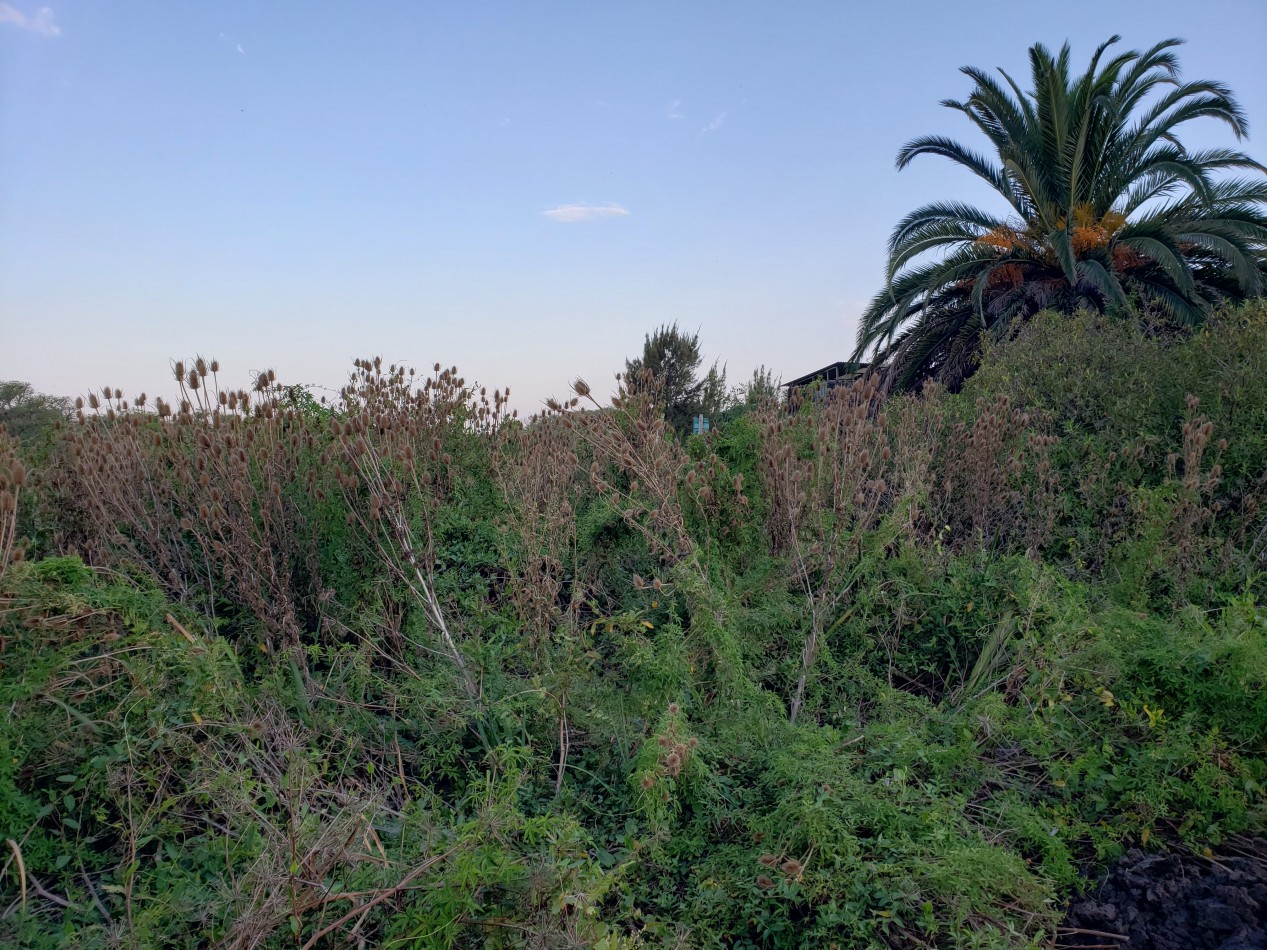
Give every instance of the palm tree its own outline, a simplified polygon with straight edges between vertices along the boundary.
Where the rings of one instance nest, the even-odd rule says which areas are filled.
[[[886,285],[862,316],[854,360],[867,357],[888,368],[890,385],[907,389],[932,376],[954,387],[971,372],[983,331],[1002,336],[1016,321],[1047,307],[1069,313],[1080,307],[1109,311],[1134,302],[1146,311],[1182,325],[1195,325],[1218,302],[1261,295],[1267,287],[1267,179],[1257,174],[1267,170],[1243,152],[1224,148],[1188,152],[1178,140],[1175,130],[1193,119],[1210,117],[1228,124],[1239,140],[1247,134],[1247,120],[1229,88],[1214,81],[1180,82],[1175,38],[1146,50],[1123,53],[1101,64],[1117,35],[1097,49],[1085,74],[1071,80],[1069,44],[1055,56],[1040,43],[1029,50],[1033,89],[1026,93],[1001,69],[1002,82],[980,69],[962,69],[976,84],[966,101],[945,100],[942,105],[963,113],[990,140],[991,154],[981,154],[943,136],[925,136],[911,141],[897,154],[898,169],[925,153],[946,157],[988,182],[1010,209],[1004,216],[954,201],[932,203],[905,216],[891,235]],[[1221,178],[1226,170],[1248,171],[1251,177]]]

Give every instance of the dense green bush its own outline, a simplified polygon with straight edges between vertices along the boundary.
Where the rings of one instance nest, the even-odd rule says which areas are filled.
[[[152,414],[104,394],[29,466],[7,524],[39,527],[32,558],[0,567],[0,827],[8,843],[0,880],[0,939],[22,945],[435,946],[1037,947],[1051,945],[1062,904],[1093,869],[1128,846],[1204,848],[1263,825],[1267,678],[1267,310],[1230,311],[1191,337],[1161,337],[1106,318],[1041,316],[995,348],[963,391],[887,400],[866,382],[796,411],[758,404],[705,435],[679,440],[644,393],[621,391],[611,406],[562,405],[525,424],[505,417],[504,401],[439,368],[426,378],[363,360],[337,408],[300,404],[266,374],[252,394],[208,394],[198,363],[181,373],[181,400]]]

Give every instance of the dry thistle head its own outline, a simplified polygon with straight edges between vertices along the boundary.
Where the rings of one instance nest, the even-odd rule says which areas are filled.
[[[781,865],[781,870],[790,877],[798,877],[805,871],[805,865],[793,858],[790,858]]]

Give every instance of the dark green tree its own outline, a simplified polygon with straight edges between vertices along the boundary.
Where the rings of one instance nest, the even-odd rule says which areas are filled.
[[[1227,124],[1239,140],[1247,134],[1247,120],[1229,88],[1213,80],[1180,81],[1175,38],[1106,59],[1116,36],[1097,49],[1086,72],[1072,77],[1068,43],[1055,56],[1041,44],[1029,49],[1032,89],[1026,92],[1002,69],[1002,80],[974,67],[961,70],[976,84],[966,101],[947,100],[942,104],[964,114],[989,141],[983,154],[942,136],[919,137],[902,148],[896,162],[900,170],[919,155],[939,155],[961,165],[990,185],[1008,209],[1001,215],[955,201],[934,202],[908,214],[890,236],[886,284],[863,314],[853,359],[871,358],[889,369],[891,385],[906,389],[931,376],[953,386],[973,370],[983,331],[1002,337],[1014,321],[1043,309],[1111,311],[1133,302],[1149,313],[1180,325],[1196,325],[1216,303],[1261,295],[1267,285],[1267,180],[1264,167],[1241,151],[1223,148],[1189,151],[1178,141],[1177,130],[1192,119],[1212,118]],[[1231,169],[1244,177],[1223,177]]]
[[[626,375],[635,386],[653,387],[663,405],[667,421],[680,433],[690,433],[693,416],[702,410],[707,380],[699,377],[699,369],[703,360],[698,332],[688,335],[675,324],[662,326],[646,336],[641,357],[626,360]],[[715,378],[716,370],[715,364],[711,375]],[[724,369],[721,382],[724,387]]]
[[[58,422],[66,418],[71,408],[70,401],[64,397],[52,396],[36,392],[32,385],[22,381],[0,381],[0,422],[10,434],[20,441],[29,441],[48,431]]]
[[[763,364],[754,370],[751,378],[746,385],[738,390],[737,399],[746,405],[752,406],[780,399],[781,378],[776,376],[773,370]]]

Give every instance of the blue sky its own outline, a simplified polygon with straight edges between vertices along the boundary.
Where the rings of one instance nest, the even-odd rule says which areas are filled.
[[[1080,69],[1098,42],[1118,32],[1129,49],[1179,35],[1185,76],[1224,80],[1238,93],[1251,121],[1250,154],[1267,160],[1267,0],[1025,3],[925,2],[526,3],[132,2],[121,0],[0,1],[0,378],[25,378],[44,391],[73,394],[106,385],[169,395],[168,362],[198,353],[219,358],[235,381],[272,366],[282,381],[338,388],[356,356],[376,355],[422,367],[438,360],[491,387],[510,385],[523,412],[582,374],[601,391],[655,325],[673,321],[700,331],[706,352],[727,362],[734,383],[763,363],[788,379],[850,353],[857,313],[882,282],[884,242],[894,222],[917,205],[940,197],[989,201],[979,185],[948,163],[926,158],[900,174],[892,166],[897,149],[916,134],[945,133],[973,142],[967,122],[937,103],[968,92],[960,65],[1001,66],[1023,78],[1029,44],[1071,42]],[[1189,146],[1233,144],[1222,126],[1194,123],[1184,137]]]

